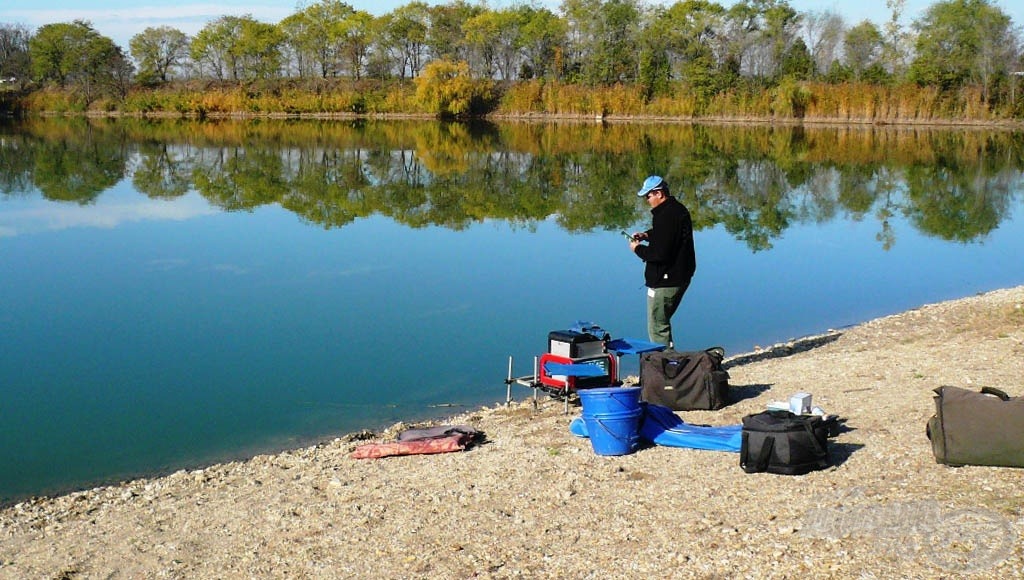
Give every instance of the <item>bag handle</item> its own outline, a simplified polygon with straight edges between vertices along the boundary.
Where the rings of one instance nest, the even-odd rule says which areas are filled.
[[[1008,394],[1001,390],[993,387],[987,387],[982,387],[980,392],[983,394],[996,396],[1003,401],[1008,401],[1010,398]]]
[[[720,359],[724,359],[725,353],[725,349],[720,346],[716,346],[705,349],[705,352]]]

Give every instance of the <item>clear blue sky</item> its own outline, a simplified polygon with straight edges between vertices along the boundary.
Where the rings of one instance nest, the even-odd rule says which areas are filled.
[[[296,5],[310,5],[310,0],[46,0],[3,0],[0,10],[0,22],[26,25],[33,30],[41,25],[82,19],[90,21],[97,30],[126,49],[130,38],[149,26],[169,25],[191,35],[197,32],[210,20],[221,16],[250,14],[258,20],[275,23],[296,11]],[[845,18],[849,27],[867,19],[881,25],[891,17],[884,0],[790,0],[790,5],[800,12],[832,10]],[[401,5],[407,4],[409,0],[347,0],[350,5],[377,15],[388,12]],[[1018,26],[1024,24],[1024,0],[995,0],[994,4],[1000,6]],[[934,4],[934,0],[907,0],[902,20],[906,25],[921,16],[926,8]],[[497,7],[513,4],[513,0],[490,0],[488,6]],[[561,0],[540,0],[556,12]],[[722,5],[732,5],[732,0],[718,0]],[[430,4],[445,3],[432,0],[426,0]]]

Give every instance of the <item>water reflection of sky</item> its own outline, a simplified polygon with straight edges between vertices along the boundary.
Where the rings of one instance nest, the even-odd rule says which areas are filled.
[[[51,231],[88,227],[110,229],[126,223],[150,221],[180,221],[218,212],[207,201],[194,192],[175,200],[154,200],[139,195],[126,183],[122,183],[97,198],[95,202],[83,205],[72,203],[51,202],[36,196],[12,197],[8,199],[0,198],[0,238]]]

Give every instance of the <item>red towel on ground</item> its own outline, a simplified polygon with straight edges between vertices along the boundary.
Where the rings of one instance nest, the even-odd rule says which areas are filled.
[[[399,441],[394,443],[377,443],[362,445],[356,448],[350,456],[356,459],[369,459],[403,455],[428,454],[444,453],[464,450],[471,443],[483,434],[473,428],[462,426],[451,427],[443,426],[426,430],[411,430],[399,434]]]

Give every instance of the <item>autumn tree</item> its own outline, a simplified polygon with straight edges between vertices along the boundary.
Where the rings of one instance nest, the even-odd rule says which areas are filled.
[[[455,117],[478,112],[484,101],[490,97],[490,81],[475,82],[471,79],[468,63],[442,60],[435,60],[426,65],[422,74],[415,79],[417,100],[430,112],[442,118]]]

